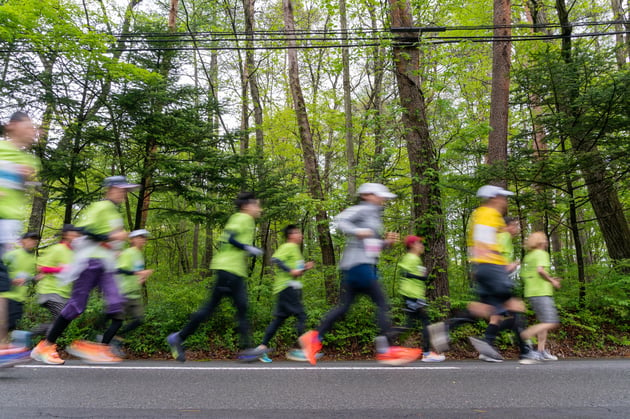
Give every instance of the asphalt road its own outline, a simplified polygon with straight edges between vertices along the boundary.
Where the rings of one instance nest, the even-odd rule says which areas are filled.
[[[611,360],[565,360],[537,365],[522,366],[515,361],[493,364],[476,361],[449,361],[438,364],[415,363],[407,367],[386,367],[373,362],[320,362],[315,368],[307,364],[285,362],[242,364],[231,362],[188,362],[184,364],[173,362],[132,361],[110,366],[89,366],[73,360],[63,366],[48,366],[32,363],[0,371],[0,418],[67,417],[137,417],[304,418],[334,417],[347,418],[470,418],[551,418],[630,418],[630,359]]]

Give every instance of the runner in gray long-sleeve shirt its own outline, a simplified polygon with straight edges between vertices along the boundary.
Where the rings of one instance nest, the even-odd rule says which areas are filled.
[[[367,183],[360,186],[358,191],[361,201],[358,205],[346,209],[335,218],[337,228],[347,235],[347,240],[340,265],[343,277],[341,285],[340,304],[325,315],[317,330],[309,331],[299,338],[304,354],[311,364],[316,365],[316,355],[322,347],[321,341],[325,333],[331,329],[335,322],[342,318],[350,307],[356,296],[366,294],[377,306],[377,321],[380,335],[376,338],[377,361],[393,365],[401,365],[417,359],[422,354],[420,350],[389,346],[386,334],[391,328],[386,298],[379,283],[376,266],[381,248],[397,241],[399,236],[395,233],[387,233],[383,240],[383,228],[382,215],[383,207],[387,200],[397,197],[383,185],[376,183]]]

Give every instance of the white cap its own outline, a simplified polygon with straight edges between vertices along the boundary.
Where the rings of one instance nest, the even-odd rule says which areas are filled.
[[[128,237],[131,238],[142,236],[146,237],[150,236],[150,233],[145,229],[138,229],[140,230],[135,230],[130,233],[129,233]]]
[[[493,185],[485,185],[478,189],[476,196],[478,197],[488,199],[497,197],[498,196],[510,196],[515,194],[500,187]]]
[[[384,198],[390,199],[398,197],[397,195],[390,192],[386,186],[379,183],[363,183],[358,189],[357,194],[361,195],[364,194],[373,194],[379,197]]]

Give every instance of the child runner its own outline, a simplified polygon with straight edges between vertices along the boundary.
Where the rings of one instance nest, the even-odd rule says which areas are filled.
[[[62,229],[60,242],[48,248],[41,252],[37,262],[39,274],[35,278],[37,282],[36,289],[38,296],[38,303],[49,311],[53,320],[59,315],[70,297],[72,289],[72,283],[63,283],[58,275],[69,266],[73,259],[74,253],[71,247],[72,241],[81,235],[72,224],[65,224]],[[53,323],[45,323],[37,326],[31,331],[35,335],[45,335]]]
[[[22,236],[20,241],[21,247],[4,254],[2,260],[7,268],[12,284],[11,289],[7,292],[1,293],[0,296],[8,300],[9,330],[15,330],[23,315],[23,307],[28,295],[28,285],[34,278],[36,274],[36,256],[35,252],[40,239],[39,233],[29,232]]]
[[[345,210],[335,218],[336,227],[348,237],[340,264],[343,277],[341,284],[340,303],[325,315],[318,328],[302,335],[299,340],[305,356],[312,365],[316,365],[316,356],[322,346],[322,339],[335,323],[343,317],[357,296],[363,294],[371,298],[377,307],[377,322],[380,332],[375,341],[378,361],[392,365],[401,365],[416,360],[421,354],[421,350],[390,346],[386,336],[391,330],[387,301],[379,283],[376,266],[382,245],[390,245],[399,239],[395,233],[387,233],[382,241],[383,228],[382,213],[385,203],[396,196],[383,185],[376,183],[364,183],[358,189],[360,203]]]
[[[145,262],[143,251],[150,233],[144,229],[132,231],[129,235],[129,239],[131,246],[123,251],[119,256],[117,262],[117,270],[120,290],[123,296],[126,300],[124,304],[124,315],[119,318],[112,319],[111,325],[104,334],[101,343],[108,344],[112,343],[117,333],[122,336],[142,325],[144,313],[144,304],[142,298],[142,286],[153,272],[152,270],[145,269]],[[121,329],[125,317],[131,318],[131,322],[129,322]],[[117,352],[119,352],[120,341],[113,345],[116,346]]]
[[[560,289],[560,279],[552,276],[549,271],[551,265],[549,253],[547,252],[548,244],[547,238],[543,232],[533,232],[525,242],[525,246],[528,251],[523,261],[523,268],[521,275],[524,282],[524,294],[535,312],[538,324],[531,326],[521,333],[522,339],[528,339],[536,335],[538,343],[537,348],[542,361],[554,361],[558,359],[555,355],[550,354],[546,349],[547,335],[549,331],[559,327],[559,318],[553,297],[554,289]]]
[[[11,284],[6,267],[1,261],[2,255],[13,248],[17,243],[22,228],[22,224],[26,203],[24,191],[26,182],[34,176],[39,167],[39,161],[25,150],[35,143],[37,131],[28,115],[18,111],[11,116],[9,122],[1,127],[7,141],[0,141],[0,292],[9,291]],[[12,365],[16,356],[20,357],[27,353],[27,347],[14,347],[8,343],[8,301],[0,296],[0,367]]]
[[[65,280],[74,281],[70,299],[55,320],[46,337],[31,351],[31,358],[49,364],[62,364],[65,362],[57,355],[56,342],[73,320],[85,310],[90,292],[98,287],[102,293],[106,303],[106,313],[113,318],[120,315],[123,310],[124,298],[120,295],[115,277],[115,253],[127,236],[119,206],[127,199],[127,191],[139,186],[127,183],[125,176],[113,176],[105,179],[104,184],[106,190],[105,199],[92,204],[87,208],[82,220],[76,225],[82,228],[84,236],[74,241],[73,246],[76,250],[75,258],[68,270],[61,273]],[[66,350],[71,354],[91,363],[104,363],[121,362],[120,358],[114,355],[108,345],[85,341],[74,341]]]
[[[265,352],[260,358],[262,362],[272,362],[267,354],[269,342],[285,321],[292,316],[296,316],[297,337],[301,336],[304,332],[305,328],[306,314],[302,302],[302,283],[299,279],[306,271],[314,268],[314,262],[304,262],[300,247],[303,240],[302,231],[295,225],[289,225],[282,229],[286,242],[280,246],[272,256],[272,262],[278,268],[273,287],[273,293],[278,296],[273,320],[266,329],[262,342],[256,349]],[[299,350],[292,350],[287,355],[288,359],[299,361],[306,361],[303,352]]]
[[[238,211],[229,218],[224,228],[218,253],[214,256],[210,268],[216,271],[216,282],[204,305],[193,315],[183,329],[168,336],[167,342],[175,359],[181,362],[186,360],[183,343],[189,336],[195,332],[201,323],[207,321],[223,298],[228,296],[232,299],[237,311],[241,349],[250,347],[248,312],[248,300],[246,284],[246,278],[248,274],[248,256],[259,256],[263,254],[262,250],[253,246],[255,231],[255,220],[261,216],[262,212],[259,200],[251,193],[245,192],[239,194],[235,202]],[[253,348],[240,354],[248,360],[254,360],[265,352]]]
[[[407,251],[398,264],[400,271],[399,292],[405,301],[406,328],[411,329],[415,327],[418,321],[422,323],[423,350],[422,362],[441,362],[445,360],[445,355],[430,351],[430,341],[427,328],[430,323],[427,311],[426,292],[426,285],[428,281],[426,269],[422,263],[421,256],[424,252],[423,238],[412,235],[406,237],[404,241]]]
[[[525,308],[524,303],[513,295],[514,282],[510,279],[507,269],[508,262],[502,254],[498,241],[498,235],[505,226],[503,217],[507,210],[507,196],[513,195],[513,193],[495,185],[486,185],[477,190],[477,196],[483,199],[482,204],[473,212],[468,233],[468,243],[474,278],[476,282],[479,301],[469,303],[467,310],[455,317],[429,326],[429,331],[432,345],[440,353],[449,349],[448,331],[466,322],[471,322],[478,318],[486,318],[508,311],[514,318],[513,328],[518,334],[524,329],[525,319],[524,314]],[[469,340],[480,353],[491,358],[502,358],[495,348],[484,340],[471,337]],[[520,356],[521,363],[538,363],[538,353],[525,345]]]

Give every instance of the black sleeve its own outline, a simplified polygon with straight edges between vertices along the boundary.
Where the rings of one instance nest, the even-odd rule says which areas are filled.
[[[118,268],[116,272],[116,273],[121,274],[128,275],[132,275],[136,273],[133,271],[127,270],[120,268]]]
[[[405,275],[406,278],[418,279],[424,282],[428,282],[429,280],[427,276],[421,276],[415,275],[409,272],[406,272]]]
[[[245,250],[245,244],[238,242],[235,238],[235,233],[231,232],[229,232],[229,235],[228,242],[232,245],[238,248],[238,249]]]
[[[273,263],[281,269],[286,272],[291,272],[291,269],[283,262],[279,259],[275,258],[272,258],[272,263]]]

